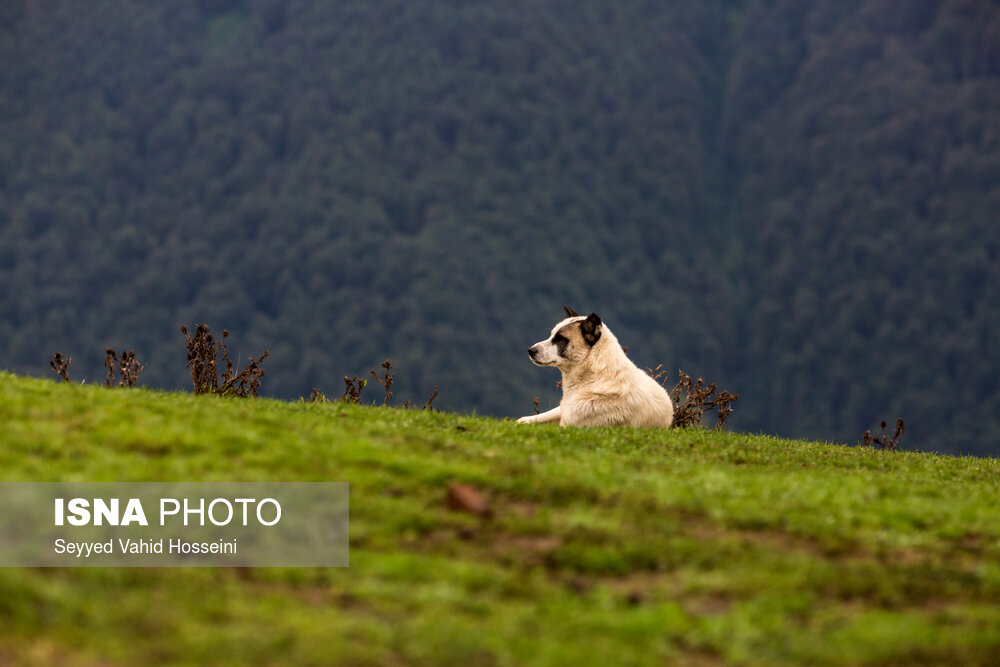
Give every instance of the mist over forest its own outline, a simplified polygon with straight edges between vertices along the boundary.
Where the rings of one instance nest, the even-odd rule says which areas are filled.
[[[436,408],[515,417],[558,404],[557,373],[530,365],[526,352],[562,315],[562,305],[600,314],[640,366],[680,369],[740,394],[730,429],[852,443],[881,420],[907,419],[901,447],[1000,456],[1000,224],[1000,4],[986,0],[644,1],[442,1],[180,0],[140,3],[115,0],[4,0],[0,16],[0,368],[56,379],[47,365],[56,350],[72,358],[72,379],[102,383],[105,348],[134,349],[148,386],[190,389],[181,324],[227,328],[234,362],[269,348],[263,394],[294,399],[316,387],[335,398],[346,375],[364,375],[390,357],[397,373],[394,403],[423,403],[437,385]]]

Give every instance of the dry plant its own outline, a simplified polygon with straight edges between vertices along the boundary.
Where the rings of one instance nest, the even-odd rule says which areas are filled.
[[[62,357],[61,353],[57,352],[53,355],[53,359],[49,362],[54,371],[61,377],[64,382],[70,382],[70,378],[68,372],[68,367],[72,359],[71,357]]]
[[[385,395],[382,406],[386,406],[393,395],[391,388],[395,375],[392,371],[392,364],[391,360],[387,359],[380,366],[384,369],[384,376],[380,376],[374,369],[369,372],[373,375],[385,391]]]
[[[885,431],[888,424],[885,420],[881,420],[881,427],[882,433],[880,437],[872,437],[870,430],[866,430],[862,435],[862,441],[865,446],[873,447],[877,445],[880,449],[890,451],[895,451],[900,437],[905,431],[905,424],[903,418],[897,418],[895,432],[893,437],[889,438]]]
[[[702,378],[698,378],[696,382],[683,371],[679,371],[679,381],[670,393],[675,405],[674,425],[681,427],[700,425],[703,414],[715,408],[717,412],[717,422],[714,430],[723,430],[726,420],[733,410],[732,403],[739,399],[739,395],[724,391],[719,391],[716,395],[716,387],[714,383],[707,386]]]
[[[116,387],[116,367],[119,378],[117,382],[117,387],[136,387],[139,375],[146,365],[140,364],[136,359],[134,351],[123,351],[120,360],[114,350],[109,348],[106,352],[105,365],[108,369],[106,380],[106,387]]]
[[[370,381],[355,375],[343,377],[345,388],[339,399],[341,403],[360,404],[363,392]],[[380,365],[383,370],[382,376],[375,370],[370,370],[369,374],[375,378],[384,391],[382,406],[388,406],[394,394],[391,388],[396,375],[393,371],[393,365],[391,359],[387,359]],[[328,402],[328,399],[319,388],[314,387],[310,396],[307,400],[311,402]],[[424,405],[422,409],[434,411],[433,402],[438,394],[438,388],[435,384],[434,390]],[[408,399],[400,406],[404,409],[410,409],[412,400]]]
[[[367,384],[367,380],[360,379],[356,375],[352,377],[344,376],[345,390],[339,400],[342,402],[358,404],[360,401],[362,392]]]
[[[723,390],[717,392],[715,383],[706,384],[702,378],[695,380],[685,372],[678,370],[679,381],[669,393],[674,406],[673,426],[682,428],[700,425],[704,414],[715,409],[717,414],[716,430],[722,430],[728,417],[733,411],[732,405],[740,396]],[[662,385],[667,381],[667,373],[661,364],[654,369],[648,369],[647,372]]]
[[[260,380],[266,371],[260,365],[269,355],[269,351],[265,350],[258,360],[250,356],[248,366],[236,373],[224,341],[229,335],[229,330],[223,330],[222,341],[216,341],[210,332],[208,325],[198,324],[194,336],[190,335],[187,326],[181,326],[181,331],[185,336],[188,350],[187,366],[190,370],[195,394],[210,393],[229,396],[258,397],[261,385]],[[221,361],[225,368],[221,378],[219,376],[219,363],[218,356],[221,350],[222,356]]]
[[[392,387],[396,374],[393,370],[393,365],[391,359],[387,359],[380,365],[384,373],[380,375],[375,369],[368,371],[384,390],[382,406],[387,406],[394,395]],[[360,404],[363,391],[370,381],[356,376],[344,376],[345,389],[339,400],[345,403]],[[434,411],[433,402],[438,394],[438,388],[436,384],[434,390],[421,409]],[[319,400],[316,396],[323,396],[315,387],[309,401]],[[402,405],[402,409],[411,409],[411,399],[407,399]]]
[[[439,386],[435,385],[434,389],[427,401],[421,409],[435,411],[433,407],[433,402],[438,395],[438,387]]]

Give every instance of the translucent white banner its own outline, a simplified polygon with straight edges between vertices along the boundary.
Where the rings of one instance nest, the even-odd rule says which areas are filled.
[[[0,566],[60,567],[75,566],[155,567],[184,566],[348,566],[349,485],[345,483],[243,483],[231,482],[185,483],[82,483],[68,482],[40,483],[0,482]]]

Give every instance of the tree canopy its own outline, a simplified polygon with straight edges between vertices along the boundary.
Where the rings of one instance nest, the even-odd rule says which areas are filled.
[[[562,304],[600,313],[640,365],[680,368],[742,395],[731,421],[737,428],[852,442],[880,419],[907,418],[906,445],[951,452],[1000,453],[998,247],[1000,199],[1000,6],[959,0],[576,2],[213,0],[131,3],[114,0],[15,0],[0,7],[0,339],[0,366],[42,375],[54,350],[73,357],[73,377],[101,378],[105,347],[131,348],[147,366],[140,381],[169,388],[185,386],[183,323],[229,328],[233,360],[269,350],[263,394],[296,398],[315,386],[336,395],[345,375],[363,374],[391,357],[398,373],[395,396],[422,402],[438,384],[436,407],[517,416],[559,401],[553,373],[531,367],[524,352],[560,317]]]

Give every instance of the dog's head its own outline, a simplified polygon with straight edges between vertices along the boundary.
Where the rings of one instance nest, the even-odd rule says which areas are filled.
[[[595,313],[585,316],[580,316],[569,307],[565,307],[567,317],[554,326],[548,339],[535,344],[528,350],[531,361],[538,366],[553,366],[562,368],[581,363],[589,356],[593,348],[601,338],[603,330],[601,318]]]

